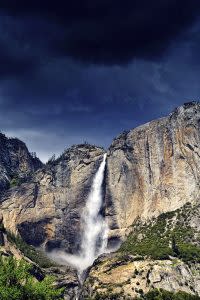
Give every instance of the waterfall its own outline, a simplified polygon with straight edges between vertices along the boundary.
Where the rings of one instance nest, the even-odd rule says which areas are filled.
[[[81,221],[83,226],[83,234],[81,242],[80,253],[79,255],[74,255],[68,254],[62,251],[53,251],[51,254],[51,258],[70,264],[78,270],[79,276],[81,278],[83,273],[88,267],[92,265],[94,261],[98,256],[106,251],[107,243],[107,237],[108,227],[104,219],[100,213],[102,207],[103,201],[103,196],[102,192],[103,184],[106,162],[106,154],[104,154],[103,159],[93,179],[91,190],[88,197],[83,213],[81,217]]]
[[[99,213],[102,206],[102,186],[104,178],[104,174],[106,162],[106,154],[104,154],[103,159],[97,172],[94,178],[89,196],[86,205],[83,215],[84,230],[81,247],[81,254],[84,262],[86,266],[90,266],[98,255],[102,254],[105,250],[107,242],[107,226],[104,219]],[[100,245],[98,247],[98,241]]]

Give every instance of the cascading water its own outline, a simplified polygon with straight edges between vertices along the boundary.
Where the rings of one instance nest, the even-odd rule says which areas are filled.
[[[85,264],[85,266],[90,266],[98,255],[102,254],[104,252],[107,245],[107,225],[104,219],[99,213],[102,206],[102,186],[104,178],[104,174],[106,162],[106,154],[104,154],[103,159],[97,172],[94,178],[91,189],[86,205],[83,215],[84,227],[84,232],[82,240],[81,250],[81,254]],[[100,245],[98,248],[98,241]]]
[[[64,262],[68,263],[75,267],[78,271],[81,280],[84,272],[94,261],[98,256],[106,251],[107,243],[107,235],[108,227],[104,219],[100,213],[102,207],[103,201],[102,189],[104,177],[106,162],[106,154],[104,154],[103,159],[95,175],[92,183],[91,190],[88,197],[85,208],[82,215],[83,233],[81,244],[81,250],[79,255],[72,255],[59,251],[55,251],[51,253],[51,257],[55,259],[58,258]]]

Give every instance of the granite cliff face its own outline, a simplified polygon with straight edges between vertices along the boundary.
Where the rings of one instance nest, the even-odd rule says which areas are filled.
[[[111,235],[116,236],[123,235],[125,231],[134,221],[137,217],[146,218],[150,218],[158,215],[163,212],[174,210],[182,206],[187,202],[195,203],[199,201],[200,189],[200,115],[200,104],[194,102],[183,105],[177,109],[167,117],[156,120],[124,133],[114,140],[108,151],[106,186],[106,200],[107,216],[110,223]]]
[[[23,181],[27,179],[38,169],[42,167],[42,163],[38,158],[31,154],[29,152],[25,144],[21,141],[15,138],[7,138],[4,134],[0,133],[0,192],[8,188],[12,182]]]
[[[4,196],[1,210],[3,217],[3,222],[6,229],[16,234],[20,234],[24,241],[35,246],[42,246],[47,250],[51,250],[55,248],[62,248],[71,253],[75,253],[79,250],[81,235],[81,226],[80,217],[90,190],[92,179],[102,159],[103,149],[97,147],[83,144],[73,147],[67,150],[56,160],[51,162],[41,169],[36,172],[31,182],[21,184],[20,186],[9,190]]]

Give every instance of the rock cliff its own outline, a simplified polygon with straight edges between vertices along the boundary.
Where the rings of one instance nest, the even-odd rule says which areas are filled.
[[[16,185],[20,182],[24,181],[24,180],[29,178],[34,172],[42,166],[41,161],[34,155],[29,152],[25,144],[21,141],[16,138],[7,138],[4,134],[0,133],[0,192],[6,189],[11,185]]]
[[[193,102],[184,105],[178,108],[167,117],[160,119],[151,122],[124,133],[114,140],[108,151],[106,183],[106,213],[110,224],[111,232],[111,236],[123,236],[124,232],[134,221],[137,217],[146,218],[150,218],[158,215],[163,212],[174,210],[182,206],[187,202],[195,203],[199,201],[200,189],[200,115],[200,104]]]
[[[71,253],[75,253],[79,250],[81,235],[81,226],[80,217],[90,190],[92,179],[102,159],[103,149],[85,144],[72,147],[64,152],[57,160],[52,161],[44,167],[36,172],[33,178],[30,182],[24,183],[17,187],[12,188],[4,194],[1,210],[3,217],[3,222],[6,229],[16,234],[20,234],[24,241],[35,246],[41,246],[48,250],[56,248],[62,248]]]
[[[144,260],[134,260],[134,257],[125,258],[120,258],[115,255],[111,255],[108,257],[99,259],[91,270],[89,276],[86,281],[82,293],[82,299],[116,299],[121,300],[125,299],[130,300],[135,299],[141,295],[142,296],[153,289],[162,289],[173,292],[182,291],[188,294],[200,294],[200,280],[199,271],[200,265],[198,264],[190,266],[180,260],[175,258],[166,260],[152,260],[148,259]],[[181,299],[190,299],[188,295],[188,298],[178,298]],[[171,298],[158,298],[161,299],[173,299]],[[145,300],[149,298],[141,298]]]

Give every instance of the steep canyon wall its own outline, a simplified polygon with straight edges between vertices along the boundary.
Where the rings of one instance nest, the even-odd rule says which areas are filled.
[[[200,200],[200,104],[196,103],[188,103],[178,108],[167,117],[156,120],[124,133],[114,140],[108,151],[106,187],[106,211],[109,222],[112,229],[112,234],[123,234],[124,230],[132,224],[137,217],[150,218],[158,215],[163,212],[174,210],[182,206],[187,202],[196,202]]]

